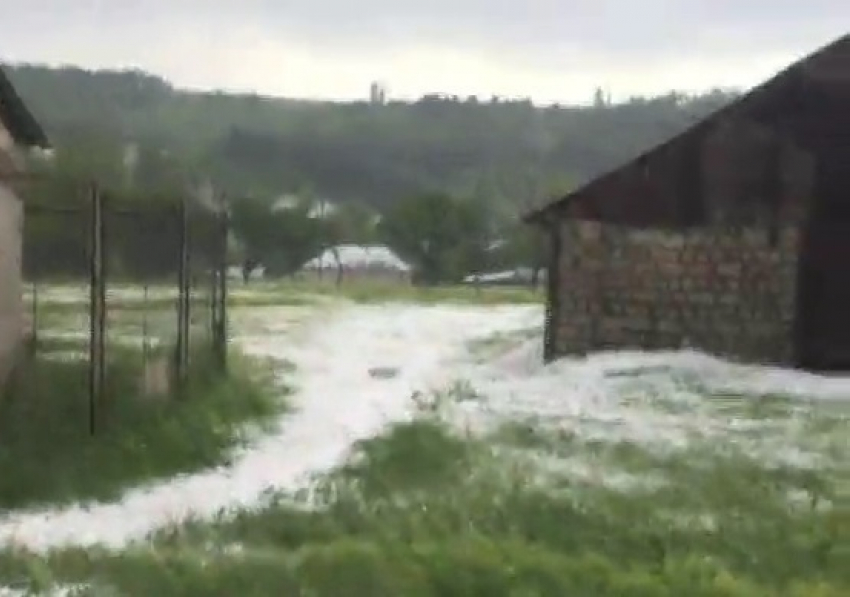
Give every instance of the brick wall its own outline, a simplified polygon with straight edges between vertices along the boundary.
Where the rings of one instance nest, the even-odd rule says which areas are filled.
[[[774,247],[765,229],[734,229],[714,227],[685,231],[641,230],[587,221],[567,221],[562,224],[558,295],[554,316],[554,353],[573,354],[598,350],[635,348],[656,349],[690,346],[715,354],[762,362],[789,363],[793,358],[793,332],[799,235],[796,227],[779,230]]]

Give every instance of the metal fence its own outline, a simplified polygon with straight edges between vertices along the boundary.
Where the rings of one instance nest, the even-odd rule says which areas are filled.
[[[108,412],[107,399],[119,377],[131,377],[137,391],[153,396],[184,395],[191,376],[196,369],[224,371],[227,365],[226,260],[228,225],[226,211],[184,198],[154,197],[131,201],[112,196],[95,185],[68,190],[62,201],[25,200],[23,268],[29,325],[28,346],[34,365],[54,359],[84,361],[90,400],[89,425],[93,433],[103,424],[104,413]]]

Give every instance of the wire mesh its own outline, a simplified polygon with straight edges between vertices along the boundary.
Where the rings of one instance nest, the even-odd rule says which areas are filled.
[[[51,358],[64,359],[86,358],[89,333],[88,285],[89,259],[86,237],[88,225],[87,214],[82,211],[60,211],[28,206],[25,215],[23,247],[24,302],[25,335],[28,340],[30,350],[39,350]]]
[[[150,396],[180,395],[193,365],[202,366],[211,357],[226,361],[226,334],[222,327],[226,291],[220,283],[227,224],[221,213],[183,198],[153,197],[131,203],[92,187],[77,187],[60,201],[25,203],[23,264],[27,346],[34,367],[46,359],[80,361],[90,387],[92,431],[102,424],[115,388]]]

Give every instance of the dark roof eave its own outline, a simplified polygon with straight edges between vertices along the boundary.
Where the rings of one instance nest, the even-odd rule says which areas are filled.
[[[546,207],[523,214],[521,218],[522,222],[528,225],[540,226],[545,225],[546,215],[552,211],[552,206],[546,206]]]
[[[583,194],[585,190],[590,184],[589,183],[579,188],[573,190],[557,198],[536,206],[522,214],[521,219],[524,223],[541,227],[546,227],[552,224],[559,219],[561,215],[572,203],[575,200]]]
[[[557,218],[555,218],[556,212],[560,211],[566,202],[574,195],[572,193],[565,197],[530,211],[521,216],[522,223],[542,228],[550,227]]]
[[[44,130],[19,96],[5,73],[0,68],[0,121],[7,130],[17,144],[30,148],[51,149],[51,144]]]
[[[793,63],[763,83],[751,89],[735,100],[703,118],[678,134],[655,146],[648,149],[617,167],[594,179],[565,196],[539,208],[523,217],[525,222],[545,224],[544,218],[556,211],[578,195],[583,194],[589,189],[608,179],[613,175],[651,156],[670,144],[687,137],[695,135],[726,115],[732,115],[751,105],[761,97],[772,92],[777,87],[788,81],[791,77],[799,73],[805,64],[817,56],[825,53],[843,43],[850,43],[850,34],[846,34]]]

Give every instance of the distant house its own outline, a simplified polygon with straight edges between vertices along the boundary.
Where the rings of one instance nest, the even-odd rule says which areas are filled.
[[[49,144],[44,132],[22,101],[3,71],[0,68],[0,383],[4,383],[13,366],[24,332],[24,318],[22,270],[22,246],[23,208],[15,190],[16,185],[24,171],[24,152],[33,148],[47,149]]]
[[[548,358],[604,349],[661,349],[686,345],[745,360],[794,365],[811,369],[850,369],[850,34],[813,53],[693,127],[561,199],[526,216],[548,234],[550,245],[545,353]]]
[[[363,246],[355,245],[338,245],[327,249],[319,255],[305,263],[298,275],[303,279],[318,280],[329,282],[361,281],[398,283],[407,284],[411,283],[412,268],[387,247],[380,245]]]

